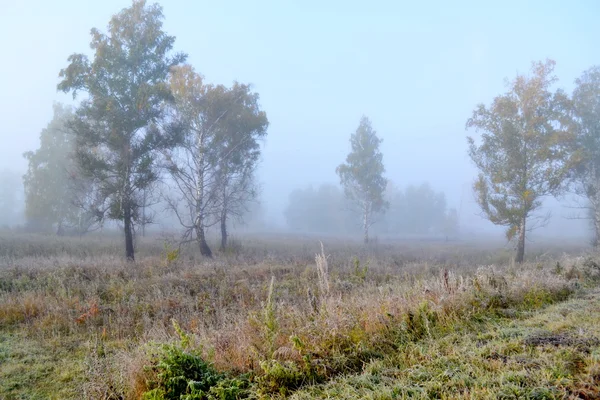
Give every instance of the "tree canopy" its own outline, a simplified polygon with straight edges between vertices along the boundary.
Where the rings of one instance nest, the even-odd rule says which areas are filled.
[[[564,180],[570,168],[569,160],[571,156],[570,145],[573,139],[568,96],[561,90],[552,91],[552,86],[557,80],[553,74],[555,62],[551,60],[532,63],[531,76],[519,75],[509,84],[509,91],[493,99],[491,106],[478,105],[465,126],[481,133],[480,141],[468,136],[470,157],[479,170],[479,175],[474,185],[477,201],[485,216],[494,224],[507,226],[507,239],[518,238],[516,261],[521,263],[524,259],[526,231],[540,226],[544,221],[544,217],[534,213],[541,208],[543,197],[558,193],[564,186]]]
[[[36,231],[48,231],[53,230],[60,234],[69,232],[83,234],[99,222],[100,209],[98,207],[103,201],[97,197],[94,182],[82,175],[74,156],[76,148],[75,143],[76,137],[70,126],[74,118],[73,110],[60,104],[55,104],[53,118],[47,126],[40,132],[40,146],[37,150],[26,152],[24,156],[28,162],[28,169],[23,178],[25,193],[25,213],[28,229]]]
[[[336,171],[347,198],[353,201],[358,208],[362,217],[363,225],[364,242],[369,243],[369,228],[375,221],[376,214],[383,211],[387,208],[387,203],[384,198],[384,194],[387,184],[387,180],[384,176],[385,170],[383,163],[383,156],[379,149],[382,139],[378,138],[376,132],[372,127],[369,119],[363,116],[357,129],[351,136],[350,140],[351,146],[351,151],[348,155],[345,162],[337,167]]]
[[[256,197],[257,189],[254,179],[254,171],[260,156],[260,139],[265,136],[268,123],[265,111],[260,110],[257,94],[251,92],[249,85],[235,83],[230,89],[224,86],[204,84],[202,77],[189,65],[173,68],[170,82],[175,97],[174,116],[181,122],[184,129],[183,139],[178,147],[168,150],[166,167],[174,181],[178,198],[169,197],[168,202],[185,230],[184,241],[192,240],[194,233],[202,255],[212,257],[212,252],[205,238],[205,229],[220,222],[221,234],[221,248],[225,248],[227,239],[227,221],[230,216],[242,218],[248,202]]]
[[[106,34],[94,28],[91,32],[92,38],[90,46],[94,53],[91,62],[85,54],[73,54],[68,59],[69,65],[60,72],[61,81],[58,86],[59,90],[73,93],[74,98],[80,91],[87,94],[76,110],[74,119],[70,126],[75,135],[77,147],[76,155],[80,168],[85,175],[99,182],[101,191],[108,205],[105,217],[121,221],[124,227],[125,239],[125,251],[127,259],[134,260],[134,224],[140,221],[143,192],[152,188],[159,175],[156,153],[162,148],[174,145],[176,128],[165,124],[165,103],[172,101],[173,97],[167,80],[170,69],[184,61],[186,56],[181,53],[170,55],[175,39],[162,30],[162,9],[158,4],[146,5],[145,0],[135,0],[132,5],[112,17]]]

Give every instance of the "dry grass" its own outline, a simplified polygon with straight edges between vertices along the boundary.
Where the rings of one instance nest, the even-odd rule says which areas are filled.
[[[74,354],[71,365],[60,365],[63,372],[70,369],[77,378],[69,381],[75,393],[83,393],[86,398],[140,398],[150,387],[157,371],[146,368],[156,362],[156,343],[178,343],[173,320],[189,335],[198,354],[219,370],[232,374],[249,373],[254,395],[286,394],[309,384],[324,382],[343,375],[360,373],[366,365],[409,344],[440,337],[467,323],[491,316],[520,315],[564,299],[599,273],[588,256],[575,257],[545,250],[518,270],[503,259],[505,252],[472,249],[466,245],[430,244],[384,244],[372,249],[341,241],[328,242],[315,257],[316,243],[300,240],[285,242],[252,240],[208,262],[189,249],[166,262],[164,240],[150,239],[141,242],[136,264],[123,263],[117,239],[62,239],[28,236],[3,238],[0,242],[0,331],[9,343],[29,341],[52,353],[47,343]],[[8,353],[6,367],[0,362],[0,397],[28,396],[27,388],[16,384],[18,377],[10,372],[11,365],[19,363]],[[30,386],[48,385],[60,373],[51,362],[44,374],[30,377]]]

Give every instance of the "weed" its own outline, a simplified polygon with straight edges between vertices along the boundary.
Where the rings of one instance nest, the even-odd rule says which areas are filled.
[[[180,250],[179,248],[175,248],[169,243],[165,242],[164,245],[164,256],[165,264],[166,266],[170,266],[178,260],[180,255]]]
[[[274,238],[267,240],[248,237],[237,254],[220,253],[212,260],[202,259],[191,246],[167,257],[172,248],[150,238],[140,238],[140,254],[134,267],[121,260],[112,240],[66,239],[26,237],[4,241],[0,256],[9,262],[0,269],[0,398],[49,398],[54,390],[62,398],[124,399],[155,398],[236,398],[268,396],[351,398],[492,398],[515,395],[536,398],[588,393],[597,382],[598,328],[594,276],[597,268],[584,257],[565,256],[560,249],[536,258],[536,264],[524,264],[517,272],[501,265],[487,266],[492,250],[458,245],[389,244],[382,240],[376,249],[329,240],[327,255],[322,245],[317,255],[308,241]],[[581,338],[556,345],[527,345],[526,340],[543,326],[555,337]],[[523,379],[523,371],[530,371],[532,380]],[[555,266],[558,258],[564,270],[557,272]],[[571,297],[575,290],[585,290],[581,296]],[[173,328],[178,340],[173,344]]]
[[[182,330],[177,322],[173,319],[173,326],[180,339],[180,343],[160,346],[159,351],[152,366],[148,366],[154,379],[146,383],[149,390],[142,395],[143,400],[201,400],[210,399],[233,400],[241,397],[249,385],[244,376],[231,379],[224,374],[216,371],[213,366],[202,358],[201,351],[190,348],[190,337]]]

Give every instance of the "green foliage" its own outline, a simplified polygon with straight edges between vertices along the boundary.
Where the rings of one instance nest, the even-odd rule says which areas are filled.
[[[164,257],[166,266],[169,266],[176,262],[179,258],[180,254],[180,250],[179,248],[175,248],[169,243],[165,242],[164,245]]]
[[[141,220],[140,209],[143,205],[143,192],[152,188],[158,177],[157,153],[162,149],[174,145],[178,140],[178,125],[169,123],[159,124],[165,117],[165,103],[172,101],[172,94],[167,83],[167,78],[171,68],[183,62],[186,58],[185,54],[168,55],[172,48],[175,38],[164,33],[162,29],[162,9],[158,4],[147,6],[145,0],[135,0],[132,5],[111,17],[107,35],[94,28],[90,45],[94,53],[91,62],[85,54],[73,54],[67,60],[71,63],[60,72],[61,81],[57,88],[64,92],[72,92],[74,97],[82,90],[87,96],[78,107],[73,120],[69,125],[76,138],[76,156],[78,164],[84,176],[97,181],[108,211],[107,218],[121,220],[124,224],[126,257],[130,260],[134,260],[133,235],[133,223]]]
[[[142,399],[147,400],[234,400],[240,398],[249,386],[249,382],[246,376],[242,376],[235,378],[228,378],[225,374],[217,372],[211,365],[202,359],[199,351],[191,350],[190,338],[173,319],[173,325],[180,338],[181,343],[161,346],[157,361],[150,367],[155,373],[156,379],[148,383],[150,390],[144,393]]]
[[[360,261],[358,257],[354,257],[353,262],[353,276],[352,274],[353,279],[361,283],[365,281],[367,276],[368,270],[368,264],[365,264],[362,268],[360,265]]]
[[[379,149],[382,139],[378,138],[368,118],[363,116],[355,133],[350,136],[351,151],[348,155],[345,162],[336,168],[336,172],[339,176],[342,187],[343,186],[346,197],[354,202],[359,209],[363,220],[364,240],[368,243],[368,230],[374,221],[374,214],[384,211],[389,205],[384,198],[384,194],[388,181],[383,175],[385,171],[383,163],[383,156]]]
[[[90,398],[140,398],[145,390],[147,399],[184,398],[277,398],[284,394],[303,399],[311,392],[314,398],[390,398],[403,396],[456,398],[468,392],[472,398],[496,398],[503,387],[518,387],[522,396],[545,396],[537,388],[548,388],[559,398],[594,380],[600,324],[593,310],[598,307],[598,291],[586,279],[583,268],[598,269],[593,259],[561,257],[565,276],[552,273],[556,258],[545,258],[518,275],[502,268],[479,268],[473,278],[470,266],[439,275],[440,264],[418,264],[395,269],[397,249],[401,248],[407,261],[416,256],[406,247],[381,249],[389,253],[369,254],[368,284],[354,284],[352,275],[361,273],[366,265],[340,262],[348,257],[349,246],[331,243],[338,281],[316,309],[306,299],[306,286],[315,284],[311,263],[303,277],[289,259],[290,249],[287,243],[274,266],[274,251],[268,252],[269,265],[252,260],[237,269],[201,271],[192,262],[165,269],[160,261],[163,242],[142,242],[147,259],[140,260],[140,269],[104,257],[114,253],[114,247],[103,247],[98,238],[81,239],[45,238],[47,248],[54,251],[51,258],[39,257],[46,249],[23,235],[3,240],[0,257],[8,254],[4,247],[19,248],[8,257],[12,265],[0,271],[0,343],[0,398],[45,398],[55,391],[60,398],[79,398],[83,392]],[[176,314],[186,325],[173,324],[179,338],[177,344],[147,346],[139,341]],[[583,272],[575,278],[586,293],[569,299],[574,284],[565,277],[573,264]],[[242,253],[249,258],[253,245],[261,254],[268,244],[249,241]],[[206,348],[198,348],[191,331],[201,331]],[[88,323],[77,322],[81,313],[99,315]],[[473,265],[484,261],[486,256],[476,255],[464,264]],[[79,262],[60,265],[60,260],[84,257]],[[257,292],[270,292],[261,305]],[[279,285],[269,285],[269,277],[277,276]],[[309,247],[296,254],[313,254]],[[35,253],[35,264],[28,265]],[[547,307],[564,299],[568,301]]]
[[[222,235],[221,250],[227,246],[227,223],[229,218],[234,218],[242,222],[249,202],[256,198],[259,190],[254,176],[261,152],[259,141],[266,136],[269,123],[265,112],[260,109],[258,94],[251,92],[251,86],[235,82],[233,86],[224,93],[228,96],[227,105],[227,112],[219,122],[220,147],[216,164],[216,173],[219,187],[216,193],[219,205],[220,226]]]
[[[278,393],[282,395],[286,395],[290,392],[300,387],[301,385],[311,383],[307,378],[306,373],[300,369],[296,363],[289,361],[282,362],[275,360],[266,360],[259,363],[263,373],[257,378],[257,382],[261,391],[267,394]]]
[[[74,155],[76,148],[76,137],[70,126],[74,117],[72,109],[55,103],[53,118],[40,134],[40,146],[38,150],[26,152],[24,156],[28,162],[28,169],[23,178],[25,193],[25,212],[29,229],[39,231],[47,231],[54,230],[60,233],[71,230],[77,233],[84,233],[99,221],[99,217],[102,213],[98,208],[100,195],[95,191],[93,182],[82,175]]]
[[[572,294],[572,290],[570,288],[566,288],[556,291],[551,291],[542,287],[531,287],[524,295],[522,301],[518,306],[528,309],[538,309],[556,302],[565,300]]]
[[[183,139],[176,150],[167,151],[167,168],[176,183],[176,190],[180,192],[185,202],[185,211],[179,209],[174,201],[170,201],[181,223],[187,230],[186,236],[195,230],[201,253],[206,256],[212,256],[212,252],[205,240],[203,230],[219,222],[222,232],[221,250],[227,246],[227,225],[230,218],[243,219],[248,203],[257,197],[258,188],[254,180],[254,172],[260,156],[260,140],[267,135],[268,120],[265,112],[260,109],[258,94],[252,92],[250,85],[236,83],[230,88],[220,85],[205,84],[202,77],[188,64],[171,69],[170,85],[175,101],[174,111],[183,128]]]
[[[425,337],[431,337],[431,331],[436,325],[438,318],[436,312],[430,309],[428,302],[422,302],[415,311],[408,311],[404,316],[404,331],[408,334],[411,341],[419,340]]]
[[[548,59],[546,62],[532,63],[532,77],[519,75],[510,83],[508,92],[495,98],[489,108],[480,103],[474,111],[473,116],[467,121],[466,128],[473,128],[482,133],[480,145],[473,137],[468,137],[469,155],[481,173],[474,184],[478,204],[492,224],[507,226],[507,238],[510,240],[518,236],[517,262],[523,262],[527,222],[541,206],[543,197],[555,194],[564,188],[564,182],[570,167],[570,146],[573,140],[572,122],[569,116],[569,98],[560,90],[552,93],[551,86],[557,81],[553,74],[555,62]]]

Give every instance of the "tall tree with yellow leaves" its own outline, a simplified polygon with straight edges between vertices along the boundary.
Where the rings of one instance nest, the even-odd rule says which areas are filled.
[[[569,97],[561,90],[552,91],[552,86],[557,80],[553,74],[555,62],[551,60],[532,63],[531,76],[519,75],[508,85],[508,92],[494,98],[491,106],[478,105],[465,126],[481,133],[480,141],[468,136],[469,155],[480,171],[474,187],[478,203],[484,214],[493,224],[507,226],[507,239],[512,240],[516,238],[516,263],[524,262],[526,232],[542,225],[548,218],[536,212],[541,208],[543,198],[560,192],[570,167],[571,147],[574,138],[570,113]]]

